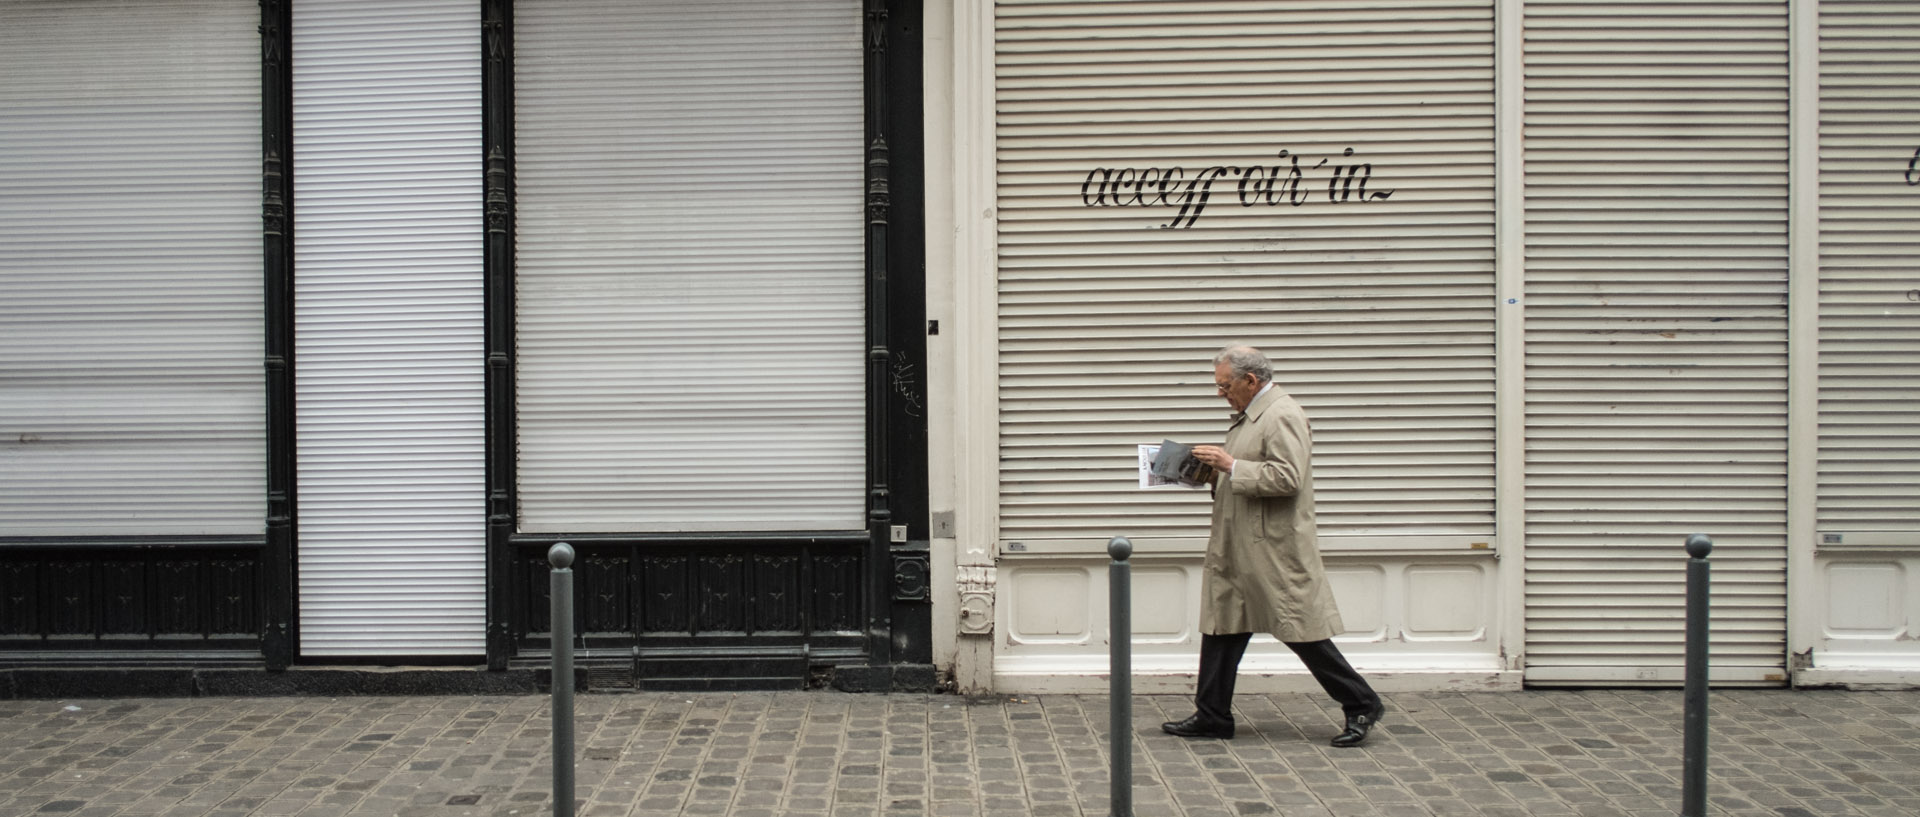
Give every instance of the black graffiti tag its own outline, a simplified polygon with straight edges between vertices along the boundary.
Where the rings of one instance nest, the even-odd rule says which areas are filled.
[[[1213,166],[1189,176],[1183,167],[1115,168],[1096,168],[1087,175],[1080,190],[1084,207],[1178,207],[1172,219],[1159,227],[1170,229],[1188,229],[1196,223],[1210,200],[1214,183],[1223,178],[1237,178],[1236,193],[1242,207],[1287,205],[1301,207],[1314,199],[1313,190],[1308,187],[1307,176],[1328,167],[1329,159],[1323,159],[1309,168],[1301,168],[1301,157],[1283,149],[1276,154],[1285,164],[1247,166]],[[1384,201],[1392,196],[1394,190],[1367,190],[1374,171],[1370,162],[1332,165],[1325,187],[1325,200],[1332,203]],[[1342,157],[1352,157],[1356,151],[1346,147]]]

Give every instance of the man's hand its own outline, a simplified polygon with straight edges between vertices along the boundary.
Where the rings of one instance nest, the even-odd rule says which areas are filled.
[[[1198,460],[1209,465],[1222,472],[1231,473],[1235,460],[1222,447],[1210,445],[1193,446],[1192,452],[1194,457]]]

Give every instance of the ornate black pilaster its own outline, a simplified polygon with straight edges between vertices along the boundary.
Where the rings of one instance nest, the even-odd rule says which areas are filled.
[[[514,651],[511,622],[525,618],[515,607],[518,596],[510,590],[521,585],[509,541],[516,528],[513,486],[515,482],[515,439],[513,363],[513,131],[512,0],[482,0],[483,95],[483,161],[485,205],[484,267],[486,437],[487,441],[487,659],[490,670],[503,671]]]
[[[892,637],[872,639],[872,663],[888,666],[895,688],[931,688],[931,683],[931,602],[926,589],[930,571],[927,524],[924,259],[923,156],[921,132],[920,3],[870,0],[866,3],[867,209],[870,524],[873,531],[871,632]]]
[[[868,549],[868,633],[870,660],[875,667],[891,664],[891,530],[893,517],[888,482],[887,412],[889,407],[891,355],[887,336],[887,229],[890,206],[886,77],[887,73],[886,32],[888,13],[886,0],[868,0],[865,7],[867,160],[866,165],[866,264],[868,364],[867,418],[870,545]]]
[[[263,251],[264,257],[266,432],[266,547],[261,561],[262,651],[268,670],[285,670],[298,652],[294,571],[296,519],[295,475],[292,217],[292,105],[290,9],[287,0],[261,0],[263,179]]]

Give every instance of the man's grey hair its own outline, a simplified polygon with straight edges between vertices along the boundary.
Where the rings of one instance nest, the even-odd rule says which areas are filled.
[[[1224,347],[1214,358],[1214,365],[1226,363],[1235,377],[1251,373],[1261,384],[1272,382],[1272,366],[1267,357],[1258,349],[1250,346],[1237,344]]]

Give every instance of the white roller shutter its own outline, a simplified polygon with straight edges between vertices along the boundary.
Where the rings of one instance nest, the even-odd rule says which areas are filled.
[[[1002,2],[996,19],[1001,540],[1015,552],[1085,547],[1122,532],[1144,545],[1196,547],[1205,539],[1206,492],[1137,491],[1135,448],[1140,443],[1218,441],[1226,431],[1228,407],[1213,392],[1210,360],[1217,348],[1236,339],[1263,347],[1276,362],[1276,381],[1304,404],[1312,418],[1320,531],[1330,548],[1369,541],[1415,547],[1491,540],[1493,504],[1493,26],[1490,2],[1358,3]],[[1184,185],[1215,173],[1225,167],[1196,218]]]
[[[1822,536],[1847,545],[1920,545],[1920,366],[1920,182],[1920,2],[1833,2],[1821,3],[1820,237],[1820,419],[1818,526]]]
[[[1528,3],[1525,16],[1526,320],[1526,676],[1530,682],[1679,681],[1684,652],[1684,539],[1696,531],[1713,536],[1713,659],[1715,680],[1780,680],[1785,650],[1787,11],[1785,3],[1683,2],[1623,3]]]
[[[858,529],[865,525],[864,97],[861,10],[856,0],[634,3],[525,3],[515,8],[516,355],[520,520],[526,532]]]
[[[49,2],[10,0],[0,7],[0,536],[51,536],[261,534],[265,507],[265,431],[261,246],[259,9],[236,2]]]
[[[302,0],[293,4],[299,622],[303,655],[478,655],[484,652],[485,565],[480,7],[469,0],[391,3],[368,0]]]

